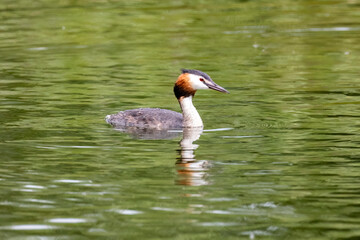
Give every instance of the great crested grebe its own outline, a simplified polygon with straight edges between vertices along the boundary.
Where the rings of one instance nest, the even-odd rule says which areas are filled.
[[[182,74],[180,75],[175,83],[174,89],[174,93],[180,105],[183,114],[170,110],[155,108],[143,108],[121,111],[115,114],[107,115],[105,119],[107,123],[111,124],[114,128],[129,128],[127,127],[162,129],[172,129],[191,128],[195,127],[202,128],[203,124],[201,117],[194,106],[192,100],[197,90],[204,89],[211,89],[226,93],[230,93],[225,89],[218,85],[204,72],[197,70],[182,69]]]

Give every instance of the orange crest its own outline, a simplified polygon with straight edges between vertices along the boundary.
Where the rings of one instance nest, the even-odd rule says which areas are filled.
[[[183,97],[194,96],[196,91],[191,85],[189,78],[189,73],[184,73],[180,75],[177,80],[174,87],[174,92],[177,98],[178,99],[183,96]]]

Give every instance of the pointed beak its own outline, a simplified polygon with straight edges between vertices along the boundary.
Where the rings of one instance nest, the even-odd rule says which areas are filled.
[[[231,93],[228,91],[224,88],[220,86],[213,82],[211,83],[205,83],[209,88],[217,91],[227,93]]]

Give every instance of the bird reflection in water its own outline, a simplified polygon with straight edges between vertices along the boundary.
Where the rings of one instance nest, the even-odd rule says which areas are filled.
[[[162,130],[155,129],[149,128],[144,128],[129,127],[125,128],[115,128],[115,130],[125,133],[131,136],[132,138],[137,139],[150,140],[169,139],[173,139],[181,135],[181,131],[170,131],[166,129]]]
[[[176,184],[182,185],[195,186],[206,185],[210,183],[206,180],[207,171],[210,167],[210,163],[205,160],[196,160],[194,152],[199,146],[199,145],[192,143],[199,139],[203,131],[203,128],[183,128],[183,137],[180,143],[180,156],[176,162],[176,168],[178,175],[176,180]]]
[[[183,134],[182,140],[179,142],[180,148],[178,151],[180,156],[177,159],[176,164],[176,170],[178,174],[177,178],[175,182],[180,185],[196,186],[209,184],[209,182],[206,178],[207,172],[211,165],[208,161],[204,160],[196,160],[194,152],[199,146],[199,145],[192,143],[199,139],[203,131],[203,128],[183,128],[183,130],[174,131],[162,130],[149,129],[131,128],[123,128],[125,129],[116,128],[116,130],[126,133],[136,139],[145,139],[149,140],[162,139],[172,139],[177,137]]]

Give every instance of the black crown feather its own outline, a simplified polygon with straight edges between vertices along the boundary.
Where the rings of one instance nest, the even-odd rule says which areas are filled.
[[[182,73],[187,73],[196,75],[201,76],[206,79],[212,81],[212,78],[211,80],[210,76],[203,72],[198,70],[190,69],[181,69]]]

